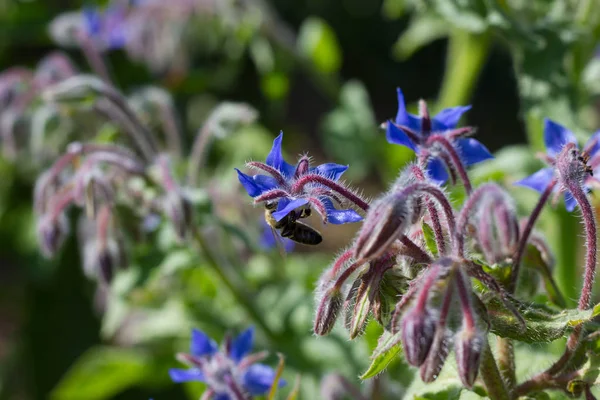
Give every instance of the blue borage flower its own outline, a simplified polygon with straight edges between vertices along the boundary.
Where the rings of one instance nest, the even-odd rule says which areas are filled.
[[[447,153],[453,151],[457,153],[464,164],[468,166],[493,158],[488,149],[476,139],[463,137],[472,133],[473,129],[469,127],[455,129],[462,115],[472,107],[470,106],[462,106],[444,109],[430,119],[425,101],[421,101],[421,115],[417,116],[407,112],[402,91],[398,87],[397,91],[398,101],[398,110],[395,121],[389,121],[386,125],[386,134],[388,142],[405,146],[416,152],[421,157],[427,160],[427,170],[431,179],[441,184],[448,180],[448,171],[454,171],[452,156]]]
[[[113,4],[101,12],[97,7],[88,6],[83,8],[83,27],[86,35],[95,41],[102,49],[106,50],[119,49],[125,46],[127,29],[126,20],[127,9],[123,5],[117,4]]]
[[[563,126],[549,119],[544,119],[544,140],[547,153],[540,157],[551,166],[544,168],[529,176],[515,183],[516,185],[528,187],[540,193],[544,192],[548,186],[556,176],[556,169],[554,165],[557,156],[568,142],[577,145],[577,141],[573,133]],[[590,138],[585,146],[583,151],[590,160],[592,170],[596,169],[600,163],[600,158],[595,157],[600,149],[600,132],[597,132]],[[574,210],[578,204],[569,191],[558,185],[554,189],[555,197],[564,192],[564,198],[566,209],[570,212]],[[590,192],[593,185],[598,185],[598,179],[589,174],[584,180],[582,187],[586,193]]]
[[[333,203],[344,204],[351,192],[338,182],[343,173],[347,170],[348,166],[331,163],[322,164],[316,167],[310,167],[310,160],[308,156],[302,156],[294,167],[283,159],[281,148],[283,133],[274,140],[272,148],[266,159],[266,163],[258,162],[247,162],[248,167],[268,173],[270,175],[247,175],[236,169],[239,181],[256,203],[273,201],[278,203],[277,211],[272,214],[274,218],[279,221],[298,208],[308,205],[317,211],[325,223],[342,224],[360,221],[362,217],[353,209],[337,209]]]
[[[276,372],[269,366],[257,363],[267,356],[266,352],[249,354],[252,348],[254,335],[254,328],[249,328],[232,340],[225,340],[223,348],[219,349],[216,343],[202,331],[193,328],[189,354],[179,354],[178,359],[190,365],[190,369],[170,369],[169,373],[172,380],[177,383],[192,381],[199,381],[207,384],[209,393],[207,398],[218,400],[226,400],[237,397],[231,395],[231,393],[245,393],[255,396],[267,394],[274,382]],[[279,386],[285,385],[285,380],[279,380]]]

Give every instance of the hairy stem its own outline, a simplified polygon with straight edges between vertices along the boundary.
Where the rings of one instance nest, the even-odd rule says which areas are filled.
[[[556,185],[556,181],[552,180],[544,191],[535,207],[531,213],[526,225],[521,234],[520,240],[515,254],[513,258],[513,263],[508,288],[509,293],[514,293],[517,285],[518,277],[522,259],[524,255],[529,239],[529,237],[538,218],[544,206],[548,200]]]
[[[486,341],[483,349],[480,370],[481,376],[484,382],[489,397],[493,400],[510,400],[509,393],[503,381],[488,342]]]
[[[463,182],[465,189],[466,193],[469,194],[472,192],[472,185],[465,166],[458,153],[456,149],[448,139],[441,135],[434,134],[427,139],[428,144],[432,144],[436,143],[442,146],[444,152],[448,157],[449,160],[452,164],[453,169],[457,172]]]
[[[509,391],[513,391],[517,382],[516,375],[516,371],[513,342],[509,339],[500,337],[497,337],[497,341],[498,363],[499,371],[503,379],[507,386]]]

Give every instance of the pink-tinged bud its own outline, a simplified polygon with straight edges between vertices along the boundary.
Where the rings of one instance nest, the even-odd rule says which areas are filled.
[[[187,235],[191,228],[193,222],[192,219],[192,207],[190,202],[182,193],[176,192],[168,192],[164,201],[164,211],[171,222],[179,240],[182,241],[186,240]]]
[[[451,348],[453,338],[450,331],[449,331],[443,327],[438,327],[428,355],[425,361],[420,368],[420,375],[423,382],[429,383],[435,381],[444,365]]]
[[[68,222],[64,214],[60,214],[56,219],[46,215],[41,216],[38,222],[37,229],[39,241],[42,252],[45,257],[50,258],[54,256],[63,243],[69,232]]]
[[[336,288],[331,288],[324,293],[317,310],[313,329],[315,334],[323,336],[329,333],[333,328],[339,314],[343,301],[343,297],[341,291]]]
[[[409,229],[412,219],[413,201],[409,201],[406,197],[391,193],[377,200],[372,204],[366,217],[362,228],[355,243],[354,250],[354,258],[358,260],[369,260],[379,257],[402,234]]]
[[[296,169],[294,174],[294,178],[296,179],[308,173],[309,172],[310,160],[308,156],[304,156],[299,159],[299,160],[296,166]]]
[[[405,357],[408,363],[414,366],[421,366],[424,362],[431,348],[436,330],[436,319],[431,313],[426,310],[421,310],[415,307],[406,313],[402,320],[402,330],[401,334]]]
[[[478,374],[482,353],[485,343],[485,335],[473,329],[469,329],[458,333],[456,337],[455,350],[456,360],[460,379],[465,387],[472,388]]]

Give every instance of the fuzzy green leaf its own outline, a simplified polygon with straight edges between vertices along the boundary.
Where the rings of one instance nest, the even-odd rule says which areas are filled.
[[[371,357],[372,361],[367,371],[362,374],[360,378],[364,380],[375,376],[384,370],[395,357],[401,354],[402,349],[400,345],[401,336],[400,333],[392,334],[386,331],[382,335],[379,340],[379,342]]]

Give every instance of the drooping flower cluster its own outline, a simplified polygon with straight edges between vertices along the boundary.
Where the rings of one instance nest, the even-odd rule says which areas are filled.
[[[537,268],[547,285],[549,296],[556,304],[564,304],[550,274],[552,255],[542,236],[532,229],[541,208],[551,194],[565,193],[567,209],[572,210],[577,203],[582,207],[589,247],[580,309],[588,308],[590,287],[595,269],[595,224],[585,194],[596,181],[592,173],[600,162],[596,154],[600,146],[597,133],[588,143],[582,152],[578,151],[573,134],[556,123],[546,120],[545,135],[548,153],[544,158],[551,166],[517,183],[545,193],[529,219],[520,225],[511,197],[496,184],[486,184],[473,189],[465,167],[491,158],[489,151],[476,139],[465,137],[474,133],[474,128],[456,128],[459,119],[470,107],[457,107],[443,110],[431,119],[425,102],[421,101],[419,117],[407,112],[402,92],[398,90],[399,109],[395,120],[386,124],[388,142],[407,146],[418,154],[417,163],[406,166],[387,193],[369,203],[354,203],[367,213],[362,228],[349,248],[340,254],[318,281],[316,293],[315,334],[324,335],[332,330],[339,315],[344,314],[345,325],[353,339],[361,334],[371,314],[386,330],[375,353],[381,355],[401,342],[407,363],[420,367],[421,378],[428,383],[437,378],[450,351],[454,348],[459,376],[465,387],[472,387],[478,377],[481,363],[493,357],[486,339],[490,331],[501,336],[527,335],[526,322],[514,297],[522,259],[528,245],[537,250],[544,265]],[[280,218],[307,204],[317,209],[309,194],[290,190],[308,167],[287,165],[272,152],[264,165],[249,164],[270,174],[251,177],[238,171],[240,180],[255,202],[280,200],[285,202],[278,207]],[[456,211],[441,186],[449,177],[453,183],[460,178],[468,195],[461,209]],[[492,398],[503,398],[509,394],[500,376],[490,376],[489,364],[482,372],[484,384]],[[558,377],[573,352],[571,348],[549,373]],[[576,328],[569,341],[574,349],[580,338],[581,328]],[[338,177],[334,176],[325,186],[331,190]],[[280,155],[280,136],[273,147]],[[321,180],[315,180],[315,187],[322,191]],[[331,194],[340,195],[343,191],[334,189]],[[477,280],[481,286],[472,285],[471,279]]]
[[[177,383],[192,381],[206,382],[208,388],[202,399],[227,400],[241,400],[266,394],[275,383],[275,372],[271,367],[258,363],[267,357],[267,352],[249,354],[253,346],[254,328],[249,328],[234,339],[226,338],[220,350],[217,344],[204,333],[196,329],[192,330],[192,335],[189,354],[180,353],[177,357],[179,361],[188,365],[190,369],[173,369],[169,371],[172,380]],[[284,380],[279,380],[276,384],[280,387],[286,384]]]

